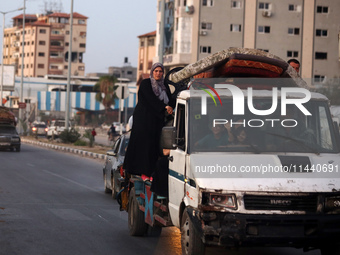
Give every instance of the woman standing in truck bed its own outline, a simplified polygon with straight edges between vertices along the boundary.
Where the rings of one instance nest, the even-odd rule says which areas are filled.
[[[152,67],[150,73],[150,78],[144,79],[141,83],[138,93],[138,104],[137,104],[133,114],[133,125],[130,139],[124,162],[123,168],[130,174],[140,175],[145,178],[149,178],[155,170],[157,160],[160,154],[160,137],[162,128],[164,125],[165,112],[172,114],[175,103],[175,99],[172,99],[170,90],[167,84],[164,84],[164,69],[163,65],[159,63],[155,63]]]

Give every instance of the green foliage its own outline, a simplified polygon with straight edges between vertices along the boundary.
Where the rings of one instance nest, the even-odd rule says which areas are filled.
[[[88,144],[86,141],[82,140],[78,140],[73,144],[76,146],[87,146]]]
[[[96,92],[97,92],[95,96],[96,101],[97,101],[103,104],[106,110],[110,108],[114,104],[117,97],[115,93],[115,89],[116,90],[118,86],[114,86],[117,81],[116,77],[112,76],[104,76],[99,79],[99,80],[92,89]]]
[[[27,122],[21,119],[19,119],[21,125],[22,125],[23,130],[23,134],[25,137],[28,133],[28,127]]]
[[[94,143],[94,139],[91,133],[91,130],[90,129],[86,129],[84,135],[82,136],[88,139],[89,139],[89,147],[93,147]]]
[[[81,136],[79,132],[73,128],[69,129],[71,130],[65,130],[62,132],[61,133],[59,137],[62,141],[64,143],[75,143],[80,137]]]

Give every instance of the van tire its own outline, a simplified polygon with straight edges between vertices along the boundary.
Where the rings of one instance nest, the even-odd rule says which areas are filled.
[[[187,209],[185,209],[182,216],[181,227],[181,240],[182,254],[191,255],[201,255],[205,254],[205,246],[200,236],[197,232],[188,214]]]
[[[144,217],[144,213],[140,210],[139,209],[139,203],[135,194],[135,188],[133,187],[130,192],[129,196],[128,215],[128,220],[129,234],[132,236],[142,236],[146,234],[148,227],[148,226],[145,222]]]

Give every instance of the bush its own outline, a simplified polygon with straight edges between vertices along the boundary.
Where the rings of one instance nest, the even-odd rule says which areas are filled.
[[[62,132],[61,132],[59,137],[62,141],[64,143],[75,143],[80,137],[81,136],[79,132],[73,128],[69,129],[71,130],[65,130]]]
[[[84,135],[82,136],[89,139],[89,147],[93,147],[94,143],[94,139],[91,133],[91,130],[90,129],[86,129]]]
[[[82,140],[78,140],[73,144],[76,146],[87,146],[88,144],[86,141]]]

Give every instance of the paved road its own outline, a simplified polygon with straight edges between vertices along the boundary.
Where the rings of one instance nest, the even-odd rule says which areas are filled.
[[[42,254],[51,255],[60,255],[125,254],[180,254],[180,233],[175,227],[164,229],[160,238],[142,237],[138,238],[129,236],[127,226],[127,213],[119,211],[117,202],[112,200],[110,195],[104,194],[102,175],[102,162],[98,160],[83,158],[79,156],[23,144],[21,153],[0,151],[0,255],[38,255]],[[214,248],[208,248],[206,254],[228,254],[237,255],[250,254],[254,255],[279,254],[304,254],[301,250],[270,248],[242,249],[226,253],[224,249]],[[305,254],[310,255],[320,254],[317,250]]]

